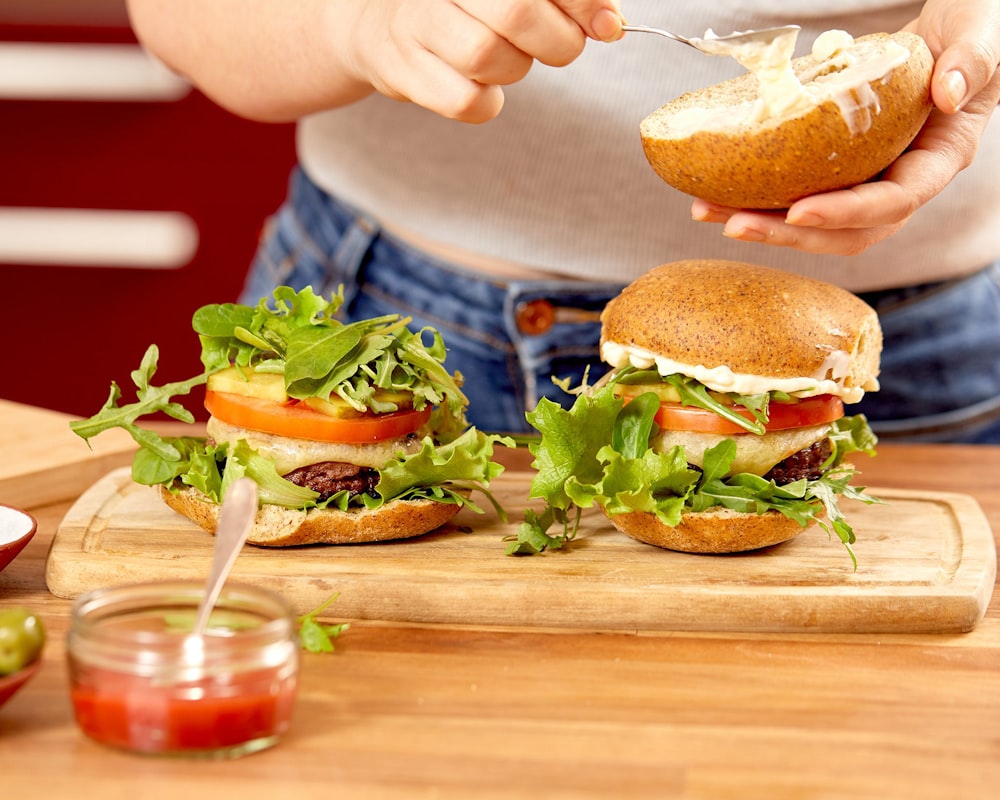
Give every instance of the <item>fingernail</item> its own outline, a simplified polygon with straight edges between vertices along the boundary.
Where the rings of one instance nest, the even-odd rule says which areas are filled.
[[[607,42],[615,41],[621,37],[622,33],[621,27],[623,23],[620,14],[609,8],[602,8],[595,15],[592,20],[591,24],[594,34],[600,41]]]
[[[731,229],[727,227],[722,231],[726,237],[747,242],[763,242],[767,240],[766,233],[757,229],[744,227],[736,227]]]
[[[808,212],[804,213],[794,214],[790,212],[786,218],[788,224],[804,227],[822,227],[825,223],[824,218],[817,214]]]
[[[726,222],[732,214],[723,213],[715,207],[701,201],[697,201],[692,205],[691,214],[693,221],[710,222]]]
[[[952,70],[944,74],[942,79],[942,83],[947,99],[956,112],[965,104],[968,87],[963,74],[957,70]]]

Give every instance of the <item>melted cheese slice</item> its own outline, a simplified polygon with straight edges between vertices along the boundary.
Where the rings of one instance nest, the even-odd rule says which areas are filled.
[[[234,444],[241,439],[261,455],[274,462],[279,474],[284,475],[300,467],[327,461],[342,462],[378,469],[400,452],[411,453],[419,450],[424,431],[418,430],[415,436],[398,438],[365,444],[326,442],[300,439],[279,436],[230,425],[211,416],[206,426],[207,435],[216,442]]]
[[[778,431],[758,435],[749,433],[734,435],[708,434],[685,431],[661,431],[650,445],[658,452],[665,452],[677,445],[683,446],[687,462],[702,468],[705,451],[726,439],[734,439],[738,448],[729,474],[744,472],[763,475],[784,459],[826,437],[831,429],[831,424],[822,425]]]

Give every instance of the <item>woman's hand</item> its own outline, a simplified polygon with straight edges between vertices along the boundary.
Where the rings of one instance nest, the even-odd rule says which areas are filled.
[[[610,41],[622,36],[619,0],[323,0],[301,0],[279,3],[268,0],[127,0],[132,24],[144,44],[172,68],[184,75],[217,103],[242,116],[265,121],[291,121],[310,113],[346,105],[375,92],[417,104],[446,117],[476,124],[496,117],[503,105],[503,87],[523,79],[535,61],[563,67],[580,55],[588,38]]]
[[[380,0],[363,4],[355,35],[346,41],[350,47],[349,68],[358,81],[387,96],[416,103],[443,116],[467,122],[482,122],[496,117],[503,105],[503,87],[523,79],[535,61],[551,66],[566,66],[580,55],[588,38],[613,40],[621,36],[621,19],[616,0],[449,0]]]
[[[931,90],[935,106],[927,122],[910,147],[875,181],[843,190],[811,196],[795,202],[786,212],[756,212],[725,207],[698,200],[691,205],[694,220],[724,224],[723,234],[734,239],[794,248],[804,252],[855,255],[894,234],[905,225],[915,211],[936,196],[957,174],[972,163],[980,138],[1000,99],[1000,0],[927,0],[919,18],[906,27],[924,37],[936,59]]]

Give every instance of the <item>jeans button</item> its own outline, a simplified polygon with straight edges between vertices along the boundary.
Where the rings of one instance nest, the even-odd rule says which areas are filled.
[[[527,335],[537,335],[545,333],[551,329],[555,321],[555,309],[550,301],[543,299],[536,299],[518,304],[515,310],[515,317],[518,330]]]

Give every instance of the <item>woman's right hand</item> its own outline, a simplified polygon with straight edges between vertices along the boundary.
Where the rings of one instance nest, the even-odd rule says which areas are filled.
[[[387,96],[416,103],[443,116],[467,122],[482,122],[496,117],[503,105],[503,88],[524,78],[535,61],[554,67],[568,65],[581,54],[588,38],[611,40],[620,38],[622,23],[616,0],[485,0],[379,0],[362,4],[356,26],[356,35],[348,37],[349,67],[358,80]]]
[[[609,42],[622,36],[619,0],[323,0],[276,3],[271,0],[127,0],[132,25],[146,47],[218,103],[241,116],[266,121],[291,121],[310,113],[346,105],[376,91],[395,99],[417,104],[445,117],[474,124],[495,118],[503,106],[503,87],[524,78],[535,61],[552,66],[568,65],[582,52],[588,37]]]

